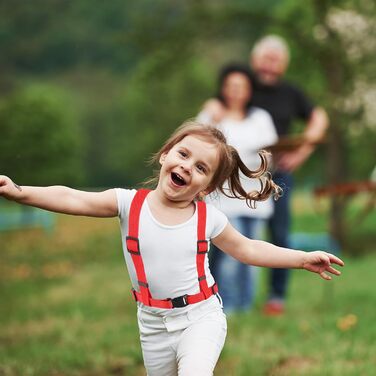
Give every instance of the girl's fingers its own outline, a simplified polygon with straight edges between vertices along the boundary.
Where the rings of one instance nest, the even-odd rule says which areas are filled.
[[[342,274],[341,273],[340,271],[336,269],[331,266],[329,266],[326,270],[331,273],[338,276]]]
[[[344,262],[339,258],[338,257],[333,255],[334,254],[327,254],[329,257],[331,262],[341,266],[344,266]]]
[[[325,272],[322,272],[318,274],[324,279],[327,280],[331,280],[331,277],[327,274]]]

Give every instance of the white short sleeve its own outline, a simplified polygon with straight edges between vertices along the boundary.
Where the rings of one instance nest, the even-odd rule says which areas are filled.
[[[137,191],[134,189],[125,189],[117,188],[115,189],[118,205],[118,215],[119,217],[122,221],[128,218],[130,206],[131,202]]]
[[[212,205],[211,204],[207,204],[207,238],[211,239],[216,237],[217,236],[222,233],[228,222],[228,220],[225,214]]]

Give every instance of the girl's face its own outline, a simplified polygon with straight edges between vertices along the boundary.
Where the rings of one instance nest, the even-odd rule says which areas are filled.
[[[227,106],[232,106],[230,105],[244,106],[250,101],[252,93],[251,85],[249,80],[243,73],[237,72],[230,73],[224,80],[222,88],[221,93]]]
[[[172,149],[162,155],[160,159],[161,168],[159,180],[157,189],[161,189],[168,199],[175,201],[191,201],[201,192],[208,193],[208,189],[211,181],[218,166],[218,151],[216,145],[208,142],[197,136],[189,135],[173,146]]]

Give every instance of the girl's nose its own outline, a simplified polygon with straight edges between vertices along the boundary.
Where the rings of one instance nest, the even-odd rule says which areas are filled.
[[[191,174],[192,169],[192,165],[188,162],[184,162],[186,163],[182,163],[181,167],[186,173]]]

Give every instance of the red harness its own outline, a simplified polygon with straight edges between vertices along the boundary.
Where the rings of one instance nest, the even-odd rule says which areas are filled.
[[[187,295],[161,300],[153,299],[151,295],[147,281],[140,249],[138,236],[139,232],[139,219],[142,206],[145,199],[150,190],[142,189],[137,192],[132,201],[129,214],[128,235],[126,238],[126,246],[128,251],[131,255],[134,265],[137,277],[139,288],[139,292],[132,288],[132,292],[135,300],[141,302],[145,305],[158,308],[163,308],[167,309],[184,307],[188,305],[200,302],[207,299],[218,292],[217,285],[208,286],[206,278],[204,264],[206,255],[208,251],[208,243],[205,238],[206,220],[206,204],[201,201],[197,202],[198,217],[197,234],[197,251],[196,262],[200,292],[193,295]]]

